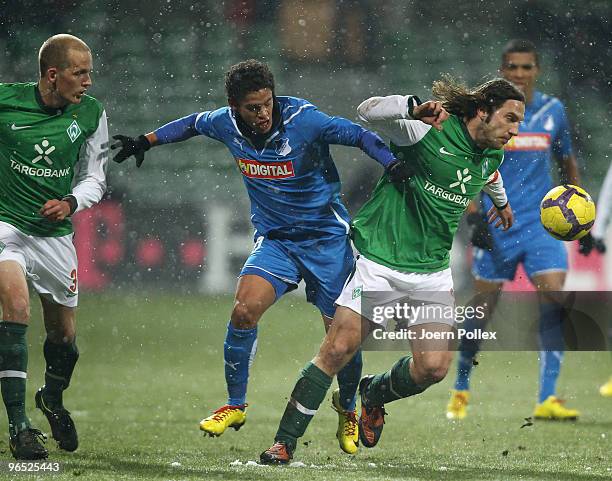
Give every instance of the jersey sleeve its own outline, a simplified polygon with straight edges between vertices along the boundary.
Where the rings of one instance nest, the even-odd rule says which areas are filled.
[[[195,130],[200,134],[216,140],[221,140],[221,135],[217,126],[219,115],[218,111],[206,111],[198,114],[195,119]]]
[[[495,171],[488,179],[485,185],[482,190],[490,197],[494,205],[499,208],[504,207],[508,202],[507,195],[503,184],[503,180],[501,175],[499,171]]]
[[[357,110],[360,121],[368,127],[387,136],[396,146],[408,146],[413,145],[420,141],[427,133],[430,130],[431,126],[418,120],[408,118],[408,101],[410,96],[392,95],[384,97],[373,97],[364,101],[358,106]]]
[[[571,130],[564,105],[559,100],[557,112],[557,120],[558,124],[553,141],[552,147],[554,154],[560,158],[563,158],[573,154],[571,135]]]
[[[76,212],[86,209],[100,201],[106,189],[106,169],[109,152],[109,144],[107,120],[105,111],[102,111],[98,126],[92,135],[88,137],[85,143],[83,152],[75,167],[75,174],[72,192],[77,201],[77,207]]]

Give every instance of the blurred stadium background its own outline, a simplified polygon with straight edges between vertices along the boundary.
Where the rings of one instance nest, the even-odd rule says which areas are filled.
[[[70,32],[86,40],[94,51],[94,87],[89,91],[106,105],[111,134],[138,134],[189,113],[225,106],[223,75],[229,65],[252,56],[270,62],[276,76],[278,93],[306,97],[326,112],[354,119],[357,103],[373,94],[414,93],[427,99],[432,81],[447,71],[472,85],[496,74],[501,47],[512,37],[531,38],[540,48],[543,66],[539,89],[560,97],[566,104],[574,130],[574,142],[581,165],[585,187],[595,196],[610,162],[612,102],[610,94],[612,31],[610,24],[612,5],[609,1],[499,1],[483,2],[372,0],[339,1],[319,0],[150,1],[145,5],[138,1],[6,0],[0,4],[0,82],[36,80],[37,74],[36,51],[47,37],[58,32]],[[248,200],[232,159],[220,143],[201,138],[151,151],[144,167],[137,171],[132,162],[108,165],[109,192],[104,203],[76,218],[81,290],[162,288],[184,292],[231,293],[237,272],[251,247]],[[335,148],[334,155],[343,180],[344,200],[353,214],[363,202],[381,172],[378,166],[355,149]],[[595,255],[587,260],[578,258],[571,244],[573,271],[568,286],[579,289],[612,289],[612,264]],[[452,255],[457,286],[469,284],[467,240],[461,232]]]

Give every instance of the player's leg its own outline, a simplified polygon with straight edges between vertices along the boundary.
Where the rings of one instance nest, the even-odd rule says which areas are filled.
[[[513,279],[520,259],[520,252],[505,245],[499,245],[492,251],[474,248],[474,254],[472,272],[474,279],[474,295],[472,304],[480,306],[487,306],[483,319],[478,319],[474,316],[467,317],[461,327],[468,331],[483,327],[493,314],[504,282]],[[458,348],[457,371],[456,379],[446,411],[447,419],[457,420],[464,419],[467,415],[467,411],[470,395],[470,378],[480,344],[479,340],[469,340],[463,337]]]
[[[410,329],[412,336],[410,342],[412,356],[405,356],[400,359],[386,372],[373,376],[367,376],[362,379],[359,389],[361,398],[361,415],[359,421],[359,433],[361,442],[367,447],[373,447],[378,443],[384,426],[385,404],[421,393],[430,386],[442,380],[446,375],[452,359],[451,345],[455,319],[450,316],[445,317],[443,313],[454,309],[453,281],[450,268],[439,272],[429,273],[399,273],[394,271],[390,276],[391,284],[402,297],[392,303],[394,308],[410,305],[414,313],[410,320]]]
[[[71,235],[54,238],[40,238],[32,243],[29,250],[32,262],[32,285],[39,295],[42,304],[46,335],[43,350],[46,362],[45,385],[37,391],[35,398],[36,407],[41,410],[49,422],[53,437],[57,442],[59,448],[68,451],[75,451],[78,446],[78,438],[75,426],[70,414],[63,406],[63,392],[69,385],[79,353],[75,343],[76,328],[75,317],[76,307],[78,303],[77,262],[76,252]]]
[[[26,332],[30,314],[28,289],[23,268],[18,262],[12,260],[0,261],[0,303],[2,307],[2,320],[0,324],[0,380],[2,395],[8,418],[10,439],[9,446],[13,456],[17,459],[39,459],[48,457],[48,451],[40,444],[39,440],[41,433],[31,427],[30,422],[26,414],[25,401],[28,354],[27,349]]]
[[[368,333],[368,321],[364,319],[357,313],[348,308],[340,306],[336,310],[334,319],[315,358],[303,368],[292,392],[282,417],[275,439],[275,444],[270,448],[262,453],[260,457],[262,464],[285,464],[291,459],[299,438],[304,434],[311,420],[316,413],[328,390],[331,385],[333,378],[354,355],[361,343],[363,335]]]
[[[220,436],[229,427],[239,430],[246,421],[246,397],[250,367],[253,362],[257,347],[257,325],[265,311],[281,296],[287,291],[295,287],[299,281],[299,275],[296,267],[289,258],[281,242],[259,237],[251,254],[243,266],[237,286],[232,312],[227,327],[224,349],[225,376],[228,395],[227,403],[200,422],[200,429],[211,436]]]
[[[556,396],[556,385],[560,372],[564,351],[562,316],[562,297],[560,293],[563,289],[566,277],[567,265],[567,254],[564,244],[543,233],[539,236],[533,239],[525,260],[525,269],[538,292],[540,311],[539,333],[540,349],[539,391],[538,402],[534,411],[534,417],[538,419],[557,420],[575,420],[579,415],[578,410],[566,408]]]
[[[373,376],[368,376],[363,379],[359,387],[361,398],[362,409],[359,421],[359,433],[362,444],[367,447],[374,447],[378,442],[382,434],[385,412],[384,405],[391,402],[419,394],[432,385],[439,382],[445,378],[452,360],[452,353],[449,349],[450,341],[444,339],[453,329],[452,325],[440,323],[419,324],[416,328],[417,333],[424,331],[441,333],[442,339],[438,341],[417,338],[411,342],[412,356],[408,355],[401,358],[386,372]]]
[[[64,407],[63,393],[69,387],[74,369],[79,357],[79,353],[76,343],[76,308],[59,304],[45,296],[40,296],[47,336],[44,343],[43,350],[46,363],[45,376],[45,385],[36,392],[35,401],[36,405],[48,419],[52,432],[53,437],[58,443],[58,448],[72,452],[78,448],[78,437],[76,429],[68,411]]]
[[[353,270],[355,262],[349,239],[345,236],[334,236],[336,237],[301,242],[297,254],[301,272],[306,284],[306,291],[308,300],[317,306],[322,313],[323,321],[327,331],[332,321],[336,309],[335,301],[339,296],[346,281]],[[339,388],[332,393],[332,408],[338,412],[338,427],[336,433],[340,448],[348,454],[355,454],[358,449],[358,438],[356,412],[356,395],[362,371],[362,350],[358,350],[345,366],[336,374]]]
[[[25,401],[28,356],[26,332],[30,316],[29,294],[26,279],[25,236],[7,224],[0,222],[0,303],[2,310],[0,325],[0,381],[2,396],[8,417],[10,438],[9,445],[12,455],[18,459],[40,459],[48,457],[48,452],[40,442],[43,433],[32,428],[26,414]]]
[[[534,417],[538,419],[555,420],[576,420],[579,416],[579,411],[565,407],[556,395],[556,386],[559,375],[564,354],[564,347],[562,317],[562,306],[560,302],[555,302],[556,295],[545,295],[551,292],[560,292],[563,288],[565,277],[565,272],[548,272],[534,275],[532,279],[539,292],[540,304],[540,321],[539,325],[540,357],[539,386],[538,402],[534,411]]]

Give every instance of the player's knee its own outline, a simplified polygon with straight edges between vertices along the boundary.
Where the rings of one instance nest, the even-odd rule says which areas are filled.
[[[351,359],[355,352],[357,347],[347,340],[345,339],[337,339],[329,345],[325,352],[326,364],[333,368],[336,372]]]
[[[4,300],[2,304],[2,320],[8,321],[25,322],[29,322],[30,316],[30,310],[29,297],[17,295]]]
[[[429,385],[441,382],[447,375],[449,368],[449,364],[443,359],[432,358],[434,359],[426,359],[419,363],[415,363],[414,367],[416,376],[419,378],[414,380],[419,384],[424,384]]]
[[[255,308],[244,302],[236,301],[231,316],[231,324],[236,329],[251,329],[256,327],[260,316]]]
[[[75,340],[76,334],[74,326],[58,326],[57,328],[49,329],[47,332],[47,337],[52,343],[62,345],[68,345],[73,344]]]

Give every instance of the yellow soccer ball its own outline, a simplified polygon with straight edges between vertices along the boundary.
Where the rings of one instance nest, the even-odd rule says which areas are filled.
[[[595,204],[589,194],[583,189],[577,186],[566,184],[555,187],[546,194],[540,203],[540,213],[541,223],[548,233],[557,239],[565,241],[571,241],[579,239],[585,236],[594,224],[596,212]]]

